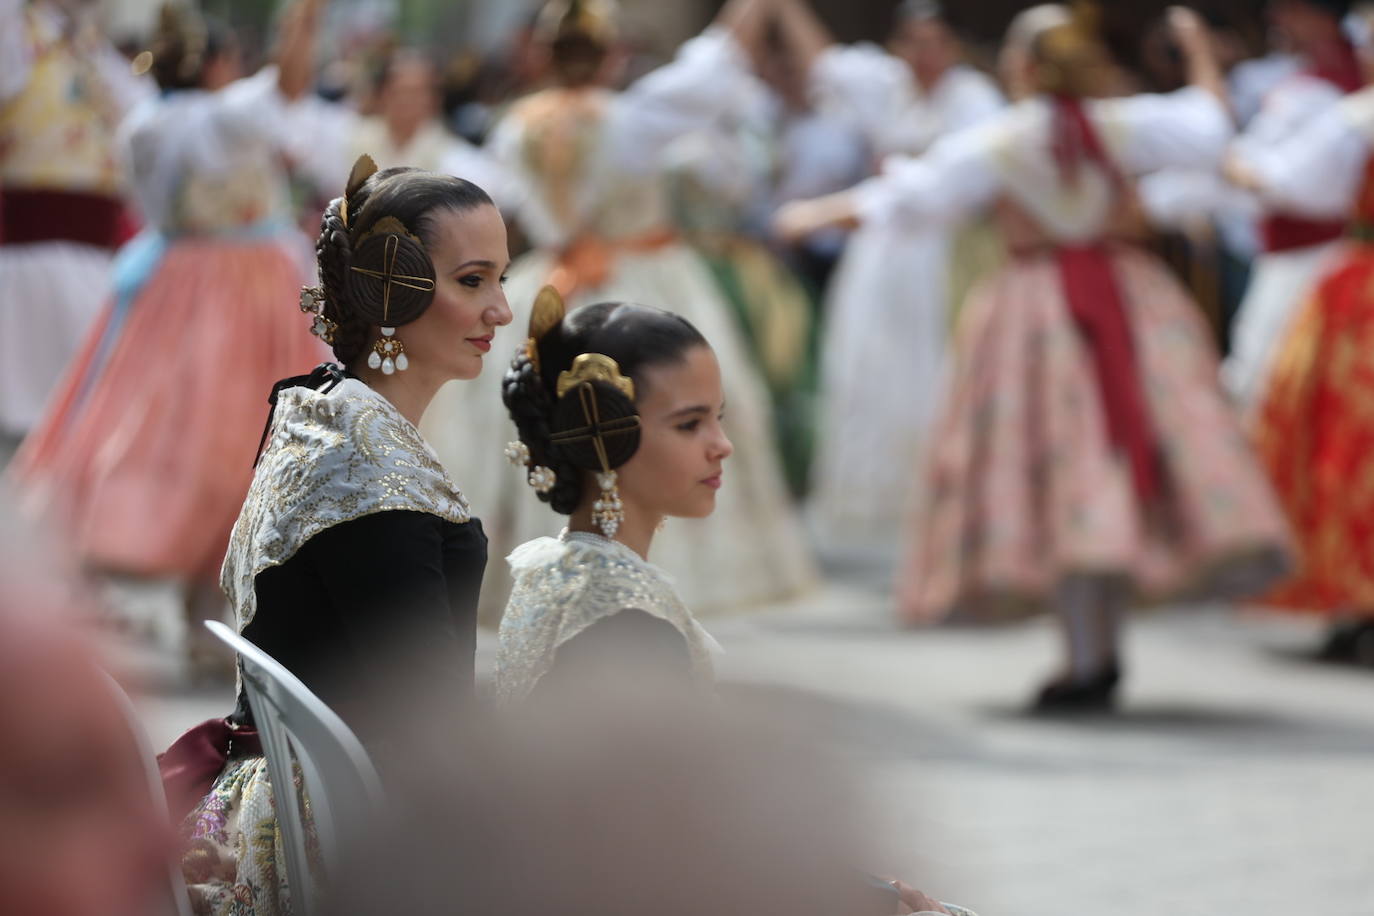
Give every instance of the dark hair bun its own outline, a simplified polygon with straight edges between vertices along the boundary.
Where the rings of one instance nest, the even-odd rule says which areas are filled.
[[[629,461],[639,447],[640,429],[637,419],[637,410],[633,402],[617,388],[605,382],[589,381],[568,390],[554,405],[551,428],[551,449],[559,458],[581,469],[599,472],[603,469],[592,432],[593,423],[600,428],[609,468],[614,469]],[[575,434],[570,438],[564,438],[569,433]]]
[[[400,326],[420,318],[435,296],[435,272],[430,258],[422,243],[410,234],[399,221],[389,217],[381,220],[353,249],[352,260],[346,279],[348,296],[361,318],[374,325]]]

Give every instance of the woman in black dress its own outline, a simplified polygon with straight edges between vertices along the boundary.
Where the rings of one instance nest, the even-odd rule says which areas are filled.
[[[378,170],[363,156],[344,194],[325,211],[317,247],[321,287],[302,291],[301,308],[311,314],[312,331],[330,343],[339,362],[276,384],[255,477],[232,537],[220,582],[234,607],[240,632],[295,673],[375,750],[386,744],[394,724],[427,697],[452,695],[456,706],[472,693],[477,597],[486,560],[486,540],[479,523],[415,426],[441,384],[478,375],[496,329],[512,319],[500,284],[509,261],[504,224],[487,194],[465,180],[412,169]],[[210,721],[182,737],[162,759],[172,804],[190,812],[182,826],[188,848],[183,864],[197,912],[210,913],[279,912],[284,899],[284,865],[277,848],[271,789],[247,705],[240,693],[237,711],[227,719]]]

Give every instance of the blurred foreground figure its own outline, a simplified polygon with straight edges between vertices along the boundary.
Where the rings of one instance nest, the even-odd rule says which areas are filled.
[[[1216,164],[1232,131],[1205,29],[1195,15],[1179,8],[1171,17],[1193,84],[1173,94],[1101,99],[1110,77],[1109,59],[1091,24],[1072,15],[1066,7],[1045,4],[1015,19],[1004,50],[1003,71],[1029,88],[1022,102],[984,124],[939,142],[922,158],[891,161],[885,173],[845,195],[794,205],[780,214],[781,229],[792,232],[853,218],[939,222],[996,202],[1013,262],[978,286],[961,316],[952,381],[930,456],[927,497],[917,514],[900,596],[902,616],[916,623],[959,613],[996,620],[1057,608],[1065,627],[1067,663],[1036,699],[1040,709],[1098,709],[1111,704],[1119,679],[1118,628],[1128,602],[1231,595],[1263,588],[1285,569],[1286,532],[1281,514],[1216,382],[1217,359],[1197,309],[1163,265],[1136,244],[1134,177],[1154,170]]]
[[[75,611],[84,600],[73,579],[34,544],[32,532],[17,525],[6,504],[0,504],[0,729],[6,737],[0,744],[0,912],[8,916],[146,916],[154,911],[167,883],[173,836],[154,808],[133,732],[94,649],[74,627]]]
[[[43,406],[102,307],[107,294],[113,251],[121,240],[124,184],[115,157],[115,131],[127,111],[154,87],[133,75],[126,60],[92,26],[91,18],[72,10],[86,4],[0,0],[0,183],[3,187],[0,234],[0,417],[0,435],[16,441],[38,422]]]
[[[384,831],[362,839],[337,899],[339,916],[381,913],[434,914],[458,912],[526,916],[556,912],[563,916],[706,916],[713,913],[770,916],[860,916],[913,911],[859,869],[872,858],[861,801],[847,777],[818,759],[813,750],[756,720],[722,719],[718,712],[655,690],[626,691],[619,677],[606,681],[586,680],[575,691],[542,695],[540,703],[507,720],[441,761],[416,759],[408,789],[395,796],[396,816]],[[908,890],[904,894],[926,913],[963,913]]]

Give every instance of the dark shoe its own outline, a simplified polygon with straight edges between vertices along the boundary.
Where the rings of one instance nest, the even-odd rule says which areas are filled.
[[[1107,711],[1113,707],[1115,700],[1115,692],[1121,677],[1120,667],[1114,661],[1086,680],[1072,680],[1068,678],[1059,678],[1045,685],[1038,694],[1032,710],[1039,713],[1069,713]]]
[[[1330,628],[1323,644],[1316,653],[1317,660],[1339,663],[1353,663],[1356,659],[1356,647],[1362,628],[1368,625],[1363,622],[1346,620],[1334,623]]]

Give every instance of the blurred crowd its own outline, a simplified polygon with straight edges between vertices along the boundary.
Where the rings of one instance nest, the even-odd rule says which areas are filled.
[[[495,369],[440,389],[410,433],[460,487],[446,520],[481,518],[482,563],[467,584],[485,622],[498,623],[511,586],[503,559],[555,524],[499,453],[520,455],[506,354],[538,359],[536,295],[552,287],[563,314],[604,300],[646,303],[688,318],[718,359],[729,480],[703,517],[666,523],[654,559],[677,580],[673,606],[708,614],[788,602],[836,570],[891,582],[903,624],[1056,615],[1064,633],[1063,664],[1032,701],[1046,712],[1108,709],[1123,673],[1120,630],[1132,607],[1211,600],[1255,603],[1328,620],[1327,659],[1374,665],[1374,86],[1374,10],[1341,0],[1270,0],[1163,10],[1139,36],[1128,67],[1093,5],[1025,4],[995,49],[966,40],[936,0],[894,3],[888,33],[845,44],[806,0],[733,0],[666,56],[623,29],[610,2],[559,0],[529,10],[496,46],[404,41],[374,5],[308,0],[282,4],[264,44],[188,5],[165,4],[136,40],[110,41],[96,5],[72,0],[0,0],[0,456],[14,507],[0,511],[0,699],[10,740],[0,755],[0,910],[30,913],[144,912],[141,897],[162,880],[170,840],[149,801],[123,698],[70,618],[111,617],[196,666],[213,666],[198,622],[226,616],[218,577],[257,464],[282,385],[350,346],[318,297],[367,273],[402,286],[424,281],[390,249],[382,271],[330,259],[331,244],[351,252],[348,200],[404,165],[468,180],[503,217],[511,250]],[[553,715],[528,734],[492,724],[482,755],[459,754],[430,735],[408,735],[396,820],[357,845],[346,902],[363,913],[412,897],[411,911],[438,910],[450,880],[490,911],[863,912],[855,885],[832,871],[864,828],[834,773],[804,772],[774,792],[786,742],[655,701],[624,700],[596,721]],[[391,377],[411,361],[383,319],[377,342],[351,341],[354,363]],[[898,882],[882,905],[956,913]],[[687,776],[646,787],[633,776],[670,760]],[[589,805],[611,821],[596,843],[579,842]],[[563,808],[562,779],[587,788],[581,807]],[[98,600],[71,584],[86,575],[107,589]],[[416,710],[410,729],[452,711]],[[32,541],[38,523],[58,540]]]

